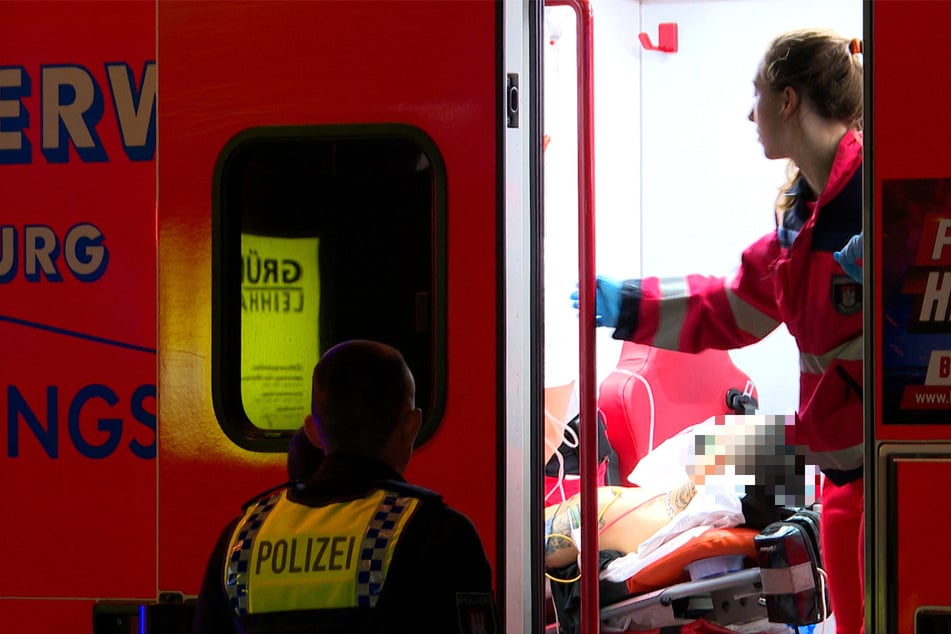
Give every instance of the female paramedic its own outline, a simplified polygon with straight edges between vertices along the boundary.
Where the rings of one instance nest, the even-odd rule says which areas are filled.
[[[756,126],[767,159],[790,159],[790,178],[776,202],[777,228],[744,250],[738,271],[731,279],[692,275],[677,279],[644,278],[617,283],[599,276],[596,289],[597,325],[616,328],[613,337],[684,352],[742,347],[757,342],[783,322],[797,342],[800,360],[800,400],[796,420],[796,441],[807,448],[807,459],[823,471],[821,536],[823,557],[838,634],[864,632],[863,547],[863,339],[862,290],[859,282],[845,274],[832,255],[862,230],[863,78],[860,43],[824,30],[797,30],[776,37],[761,60],[754,79],[755,97],[749,118]]]

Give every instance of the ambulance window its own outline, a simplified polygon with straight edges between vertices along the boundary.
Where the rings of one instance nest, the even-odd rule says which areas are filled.
[[[442,160],[433,142],[415,127],[383,126],[254,129],[239,134],[221,152],[215,174],[213,228],[213,297],[212,390],[217,417],[227,435],[240,446],[261,451],[286,450],[287,438],[301,426],[310,408],[311,372],[321,353],[339,342],[359,337],[391,344],[403,353],[416,378],[416,399],[426,418],[416,444],[426,441],[441,419],[445,388],[445,175]]]

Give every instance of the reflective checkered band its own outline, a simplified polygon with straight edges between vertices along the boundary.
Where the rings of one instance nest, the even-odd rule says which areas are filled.
[[[268,515],[284,494],[283,491],[260,500],[248,511],[238,526],[235,534],[232,538],[225,570],[224,585],[230,601],[231,607],[235,614],[242,616],[248,614],[248,601],[249,563],[252,552],[252,547],[255,537]]]
[[[395,492],[387,491],[369,524],[362,544],[357,582],[357,605],[361,607],[374,607],[379,597],[385,579],[389,542],[396,537],[394,530],[400,522],[401,516],[407,511],[407,519],[415,508],[415,499],[407,497],[401,497]]]

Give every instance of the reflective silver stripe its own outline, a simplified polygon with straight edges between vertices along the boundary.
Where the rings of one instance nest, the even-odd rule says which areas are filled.
[[[672,350],[679,350],[680,334],[687,315],[687,292],[686,277],[659,278],[659,284],[662,302],[658,303],[660,312],[658,327],[652,345],[656,347]]]
[[[683,277],[659,278],[661,298],[658,330],[652,343],[653,346],[672,350],[680,350],[680,335],[687,317],[690,294],[687,279]],[[734,318],[739,328],[760,340],[774,330],[780,323],[740,298],[725,285],[726,295]]]
[[[362,543],[356,590],[357,605],[361,607],[375,607],[384,583],[386,574],[384,566],[388,550],[392,546],[391,541],[397,537],[395,530],[402,514],[406,512],[411,513],[415,510],[414,499],[409,497],[400,497],[396,492],[386,491],[384,496],[368,526]]]
[[[800,372],[814,374],[823,374],[835,360],[846,361],[862,361],[864,356],[864,346],[863,337],[860,335],[835,348],[821,355],[806,353],[800,353]]]
[[[793,594],[815,588],[815,580],[810,562],[806,562],[785,568],[761,568],[760,571],[764,595],[776,595]]]
[[[735,320],[739,328],[760,340],[774,330],[780,323],[740,298],[727,286],[725,290]]]
[[[258,501],[236,528],[236,534],[232,539],[232,545],[225,568],[225,589],[230,601],[231,609],[239,616],[248,614],[248,577],[249,563],[252,552],[253,541],[268,515],[284,494],[283,491]]]
[[[858,444],[844,449],[818,452],[811,449],[807,449],[806,462],[809,464],[814,464],[823,470],[830,469],[834,469],[844,471],[849,471],[857,468],[864,463],[864,444]]]

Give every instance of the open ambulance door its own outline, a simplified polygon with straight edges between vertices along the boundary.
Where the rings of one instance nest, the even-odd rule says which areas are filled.
[[[499,552],[504,562],[504,579],[497,592],[502,631],[520,633],[541,632],[544,626],[543,509],[542,409],[544,313],[542,252],[543,226],[543,131],[541,42],[544,0],[506,0],[503,4],[503,104],[504,190],[500,204],[502,212],[500,260],[503,264],[504,280],[499,296],[504,325],[503,355],[499,365],[500,411],[504,426],[500,477],[504,479],[503,545]]]
[[[523,523],[530,486],[505,480],[510,470],[531,473],[507,442],[516,437],[523,448],[528,442],[506,424],[529,421],[527,410],[507,411],[520,395],[509,393],[507,377],[529,368],[527,349],[512,359],[505,355],[507,329],[525,324],[524,313],[502,309],[502,298],[524,291],[525,280],[505,278],[503,235],[513,220],[502,216],[504,172],[510,146],[528,152],[521,136],[529,125],[509,129],[503,108],[504,83],[500,56],[503,15],[525,25],[522,2],[185,2],[158,0],[159,105],[159,478],[158,587],[195,593],[219,529],[256,493],[284,480],[286,439],[301,425],[309,404],[310,373],[319,354],[338,341],[358,337],[382,340],[402,350],[417,378],[417,402],[424,410],[424,427],[406,478],[437,491],[474,521],[496,572],[501,619],[509,632],[527,631],[531,623],[523,618],[532,583],[512,579],[505,566],[522,560],[528,529],[511,529]],[[463,573],[447,562],[446,575]],[[507,190],[505,202],[520,198]]]

